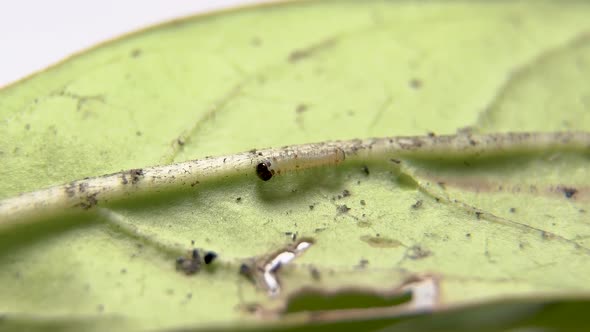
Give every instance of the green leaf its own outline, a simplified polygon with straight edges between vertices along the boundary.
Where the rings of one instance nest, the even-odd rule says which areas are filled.
[[[122,198],[106,201],[88,197],[82,206],[35,218],[11,219],[0,213],[0,328],[126,330],[279,326],[296,329],[306,322],[364,329],[436,326],[449,317],[454,329],[471,324],[461,320],[463,314],[478,311],[476,323],[491,320],[500,328],[535,325],[555,326],[554,321],[535,319],[550,311],[557,320],[586,308],[588,299],[590,183],[586,136],[572,131],[590,131],[590,38],[590,4],[581,0],[500,2],[482,1],[361,1],[300,2],[230,11],[168,23],[105,44],[0,91],[0,210],[20,194],[84,178],[127,170],[129,185]],[[285,145],[382,136],[427,135],[420,142],[444,141],[444,134],[460,140],[507,139],[505,147],[493,142],[466,154],[448,145],[439,145],[433,153],[375,154],[331,166],[288,172],[264,182],[254,176],[258,154],[252,153],[252,171],[190,183],[176,180],[168,190],[148,190],[137,177],[146,167]],[[279,269],[280,290],[272,297],[259,270],[285,249],[298,255]],[[438,315],[420,315],[420,310],[403,310],[408,301],[407,285],[415,301],[422,286],[434,286]],[[563,131],[571,134],[532,135],[530,141],[548,150],[521,147],[515,136],[472,136],[508,131],[542,132]],[[212,264],[196,263],[189,254],[193,247],[219,256]],[[71,184],[57,189],[66,200],[69,193],[85,191]],[[543,304],[560,299],[564,304],[553,311]],[[294,249],[301,240],[312,244],[304,251]],[[255,274],[238,273],[243,263]],[[177,266],[176,258],[188,252],[183,262]],[[350,308],[370,308],[351,315]]]

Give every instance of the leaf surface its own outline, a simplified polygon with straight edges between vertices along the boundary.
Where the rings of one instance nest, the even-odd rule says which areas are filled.
[[[265,147],[375,136],[453,134],[467,127],[474,132],[590,130],[590,42],[590,4],[585,2],[393,1],[334,1],[293,3],[244,9],[186,19],[139,32],[92,49],[0,92],[0,199],[90,176]],[[156,329],[266,323],[245,309],[254,302],[269,312],[283,307],[288,296],[307,286],[329,291],[352,287],[387,293],[414,275],[435,275],[440,285],[442,307],[522,296],[548,296],[588,292],[590,184],[587,154],[563,151],[501,155],[488,158],[403,158],[401,167],[387,159],[297,172],[262,182],[254,176],[226,178],[187,189],[126,199],[87,212],[67,214],[0,231],[0,312],[5,312],[4,324],[60,324],[72,328]],[[281,293],[273,298],[238,272],[241,264],[252,258],[267,258],[303,239],[313,240],[311,247],[280,270]],[[175,255],[195,247],[220,255],[214,264],[189,277],[175,269]]]

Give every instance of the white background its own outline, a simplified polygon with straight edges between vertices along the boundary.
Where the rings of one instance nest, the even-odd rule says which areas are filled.
[[[11,0],[0,0],[0,87],[1,87],[57,62],[74,53],[127,32],[133,31],[156,23],[176,18],[233,6],[271,1],[267,0]]]

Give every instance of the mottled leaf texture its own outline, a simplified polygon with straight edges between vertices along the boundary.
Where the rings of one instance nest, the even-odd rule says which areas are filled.
[[[298,170],[260,181],[253,163],[251,173],[174,184],[173,189],[125,191],[118,200],[102,201],[90,194],[77,207],[27,219],[0,219],[0,330],[146,330],[268,328],[295,330],[300,328],[369,330],[446,329],[509,329],[531,326],[579,326],[590,305],[590,181],[588,148],[569,148],[569,136],[551,135],[559,147],[536,150],[501,148],[490,143],[479,153],[467,155],[442,147],[432,154],[392,156],[378,154],[346,161],[335,152],[321,167]],[[295,2],[233,10],[166,23],[99,46],[0,91],[0,206],[22,193],[124,170],[129,187],[147,180],[143,168],[248,151],[255,162],[259,149],[297,144],[387,136],[464,137],[520,132],[590,132],[590,3],[586,1],[297,1]],[[77,182],[64,189],[73,196],[90,188]],[[258,173],[274,170],[264,164]]]

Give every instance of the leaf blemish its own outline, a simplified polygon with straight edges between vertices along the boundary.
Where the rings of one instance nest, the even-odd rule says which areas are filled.
[[[380,237],[375,236],[375,237],[368,235],[364,235],[360,237],[360,240],[366,243],[372,247],[381,248],[396,248],[403,245],[400,241],[393,239],[385,237]]]
[[[413,204],[411,205],[412,209],[419,209],[421,208],[423,204],[423,200],[418,200]]]
[[[291,63],[295,63],[306,58],[310,57],[320,51],[325,50],[332,47],[336,44],[336,38],[329,38],[320,42],[301,49],[296,49],[291,52],[288,57],[288,61]]]
[[[339,214],[343,214],[347,213],[352,209],[347,206],[348,205],[342,204],[344,205],[338,205],[337,207],[337,211]]]
[[[133,58],[137,58],[142,54],[142,50],[138,48],[135,48],[137,49],[133,49],[130,53],[130,56]]]
[[[130,171],[129,169],[129,174],[131,177],[131,182],[132,184],[136,184],[143,178],[144,174],[143,169],[131,169]]]
[[[578,191],[578,190],[572,187],[561,187],[560,189],[562,190],[566,198],[572,198]]]
[[[183,272],[187,275],[191,275],[199,272],[201,264],[201,259],[199,254],[198,249],[194,249],[185,257],[180,257],[176,259],[176,269]]]
[[[413,260],[418,260],[426,258],[434,254],[430,251],[431,250],[426,249],[419,245],[413,245],[413,246],[409,248],[406,252],[405,256]]]
[[[369,166],[363,165],[361,170],[362,170],[363,173],[367,176],[371,175],[370,174],[370,171],[368,167]]]

